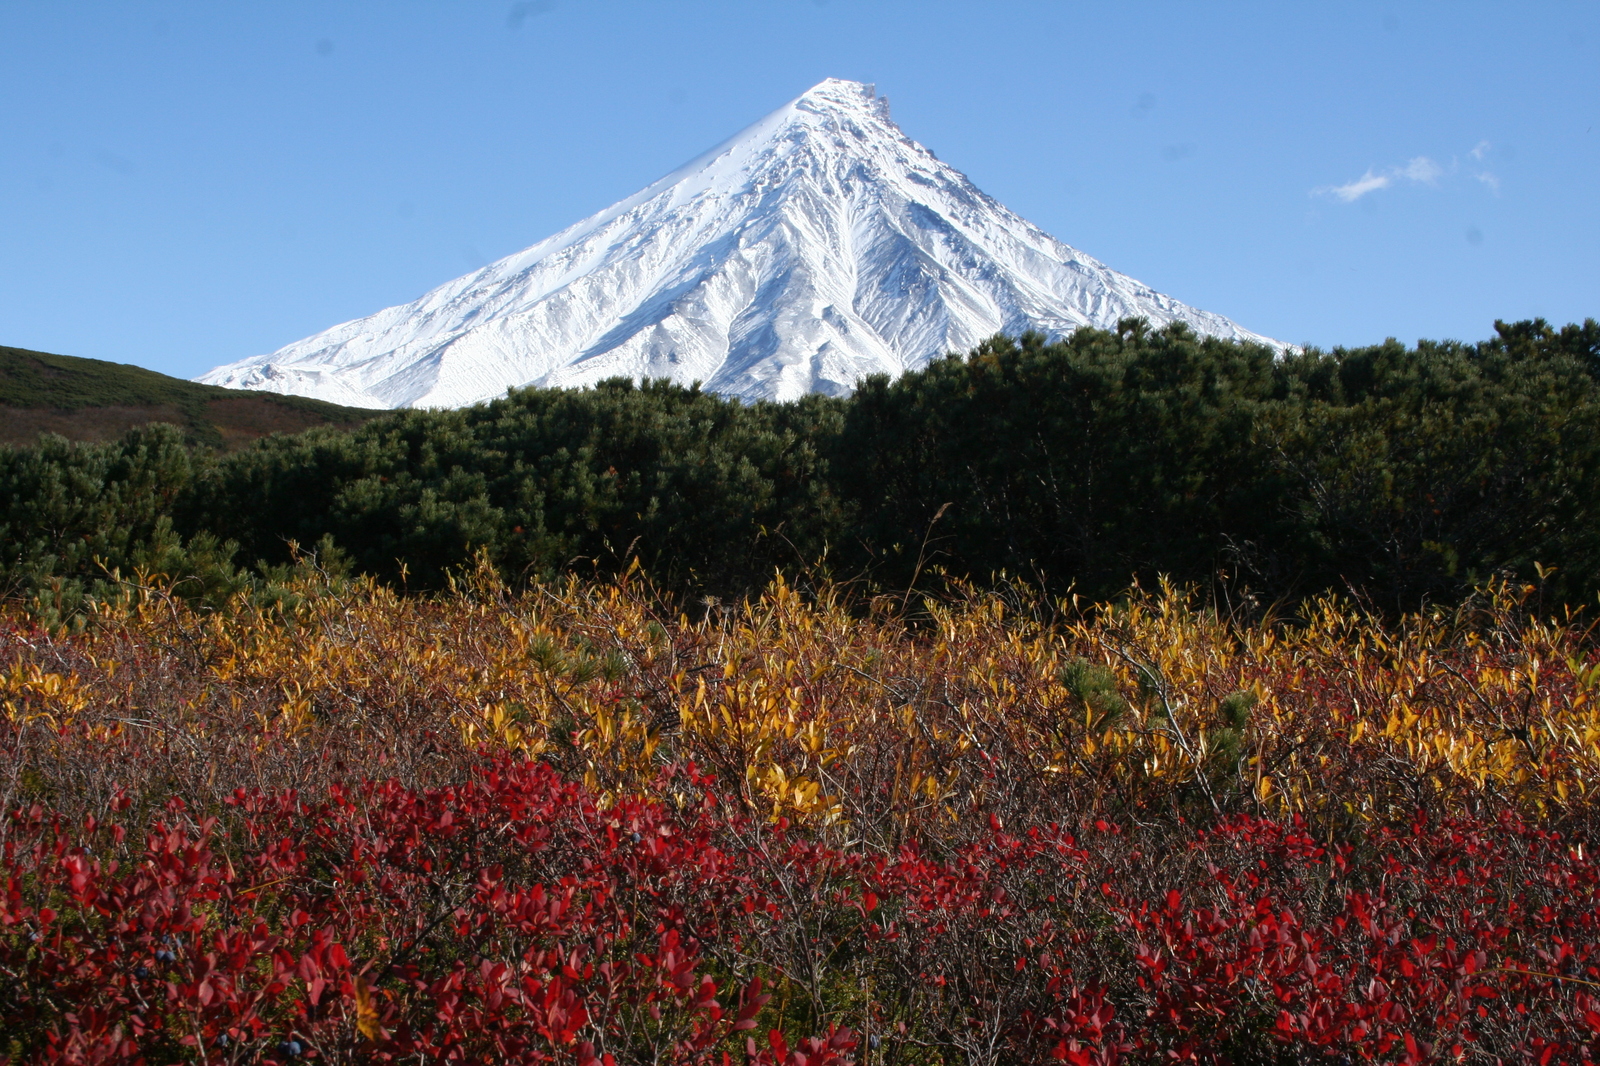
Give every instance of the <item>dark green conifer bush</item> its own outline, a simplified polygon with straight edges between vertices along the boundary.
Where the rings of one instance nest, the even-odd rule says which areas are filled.
[[[302,545],[411,590],[438,589],[481,554],[509,579],[624,568],[636,559],[663,587],[703,597],[739,597],[782,573],[825,572],[903,595],[953,576],[986,581],[1002,574],[1096,599],[1165,576],[1264,604],[1330,590],[1356,593],[1384,613],[1458,598],[1497,573],[1541,581],[1548,605],[1589,602],[1600,588],[1600,323],[1554,329],[1541,320],[1496,325],[1496,337],[1477,344],[1441,342],[1288,353],[1125,321],[1116,331],[1082,329],[1066,340],[999,337],[895,380],[868,378],[852,398],[747,404],[660,382],[609,381],[587,390],[523,390],[463,411],[398,411],[348,431],[321,429],[270,438],[228,456],[186,446],[180,433],[145,427],[110,445],[74,445],[48,437],[32,448],[0,448],[0,590],[50,601],[62,617],[137,573],[164,574],[184,594],[219,599],[292,563]]]

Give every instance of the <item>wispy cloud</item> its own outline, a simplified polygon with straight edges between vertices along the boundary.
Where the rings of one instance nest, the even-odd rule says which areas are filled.
[[[1404,167],[1396,170],[1397,175],[1415,183],[1428,184],[1436,184],[1439,177],[1443,175],[1444,169],[1437,163],[1425,156],[1413,157]]]
[[[1398,181],[1432,185],[1445,173],[1444,168],[1425,155],[1412,158],[1402,166],[1390,167],[1379,173],[1369,168],[1361,178],[1341,185],[1319,187],[1312,190],[1312,195],[1329,195],[1345,203],[1353,202],[1368,194],[1392,186]]]
[[[1487,170],[1473,171],[1472,176],[1487,187],[1494,195],[1498,196],[1500,192],[1500,181],[1497,175]],[[1481,163],[1486,159],[1492,147],[1489,141],[1483,139],[1468,153],[1473,160]]]
[[[1370,168],[1361,178],[1343,185],[1323,187],[1313,191],[1313,194],[1330,194],[1348,204],[1371,192],[1388,187],[1392,182],[1391,176],[1375,174]]]
[[[1370,168],[1359,178],[1342,184],[1321,186],[1311,190],[1311,196],[1328,196],[1345,203],[1351,203],[1374,192],[1404,183],[1419,185],[1437,186],[1441,178],[1459,171],[1458,161],[1453,156],[1448,167],[1427,156],[1415,156],[1402,165],[1376,169]],[[1498,195],[1500,180],[1494,175],[1485,171],[1472,174]],[[1481,161],[1488,155],[1490,142],[1482,141],[1468,153],[1473,160]]]

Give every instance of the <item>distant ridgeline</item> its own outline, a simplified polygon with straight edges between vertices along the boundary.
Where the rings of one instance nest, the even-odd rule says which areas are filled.
[[[635,556],[663,587],[693,595],[742,595],[783,573],[818,572],[898,592],[952,575],[988,581],[1002,572],[1088,597],[1113,597],[1134,579],[1223,584],[1267,603],[1333,590],[1358,593],[1384,612],[1457,599],[1494,574],[1542,580],[1546,604],[1593,602],[1600,578],[1600,323],[1554,329],[1542,321],[1496,324],[1497,337],[1477,344],[1419,342],[1275,356],[1269,348],[1125,322],[1115,332],[1083,328],[1066,341],[998,338],[895,380],[868,378],[851,398],[746,404],[663,383],[606,382],[587,390],[526,390],[465,410],[388,412],[352,429],[320,428],[265,438],[227,454],[188,445],[184,429],[137,427],[113,443],[70,443],[57,437],[0,452],[0,589],[61,617],[138,571],[165,575],[184,594],[217,599],[249,587],[265,595],[292,560],[290,544],[319,548],[321,565],[350,568],[414,590],[436,589],[481,553],[511,579],[624,568]]]
[[[159,421],[179,425],[190,442],[221,448],[234,448],[271,433],[297,431],[323,424],[353,426],[372,417],[372,412],[309,399],[203,385],[123,364],[0,346],[0,444],[33,444],[41,433],[55,433],[75,441],[113,441],[133,427]]]

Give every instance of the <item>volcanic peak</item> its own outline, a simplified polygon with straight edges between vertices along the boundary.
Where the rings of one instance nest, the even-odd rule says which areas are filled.
[[[266,355],[218,368],[199,379],[208,383],[306,395],[358,407],[459,406],[498,396],[515,386],[583,386],[614,376],[699,381],[712,391],[748,399],[792,399],[810,392],[846,395],[865,374],[898,374],[993,335],[1034,330],[1061,337],[1084,325],[1110,327],[1123,317],[1144,317],[1156,326],[1183,320],[1199,333],[1281,345],[1157,292],[1056,240],[999,204],[900,130],[871,85],[830,78],[661,180],[551,237],[402,305],[344,324]]]

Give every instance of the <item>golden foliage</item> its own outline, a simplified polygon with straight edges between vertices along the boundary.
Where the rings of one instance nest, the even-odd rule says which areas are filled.
[[[115,786],[210,802],[241,786],[317,787],[352,773],[436,784],[479,748],[510,749],[550,762],[611,795],[645,790],[667,764],[690,760],[717,779],[724,802],[889,846],[925,824],[952,824],[972,810],[1053,818],[1107,811],[1137,819],[1213,809],[1301,815],[1322,826],[1404,819],[1415,813],[1514,810],[1549,818],[1588,800],[1600,766],[1599,667],[1586,629],[1530,615],[1521,591],[1497,587],[1469,607],[1381,624],[1341,601],[1317,601],[1294,623],[1237,625],[1169,587],[1083,613],[1016,593],[967,593],[924,603],[913,623],[889,600],[859,604],[829,586],[803,594],[779,580],[756,602],[673,617],[640,579],[510,591],[483,570],[439,598],[407,598],[372,584],[307,586],[281,604],[202,613],[153,591],[99,611],[80,634],[49,634],[14,616],[0,627],[0,697],[23,776],[12,786],[89,806]]]

